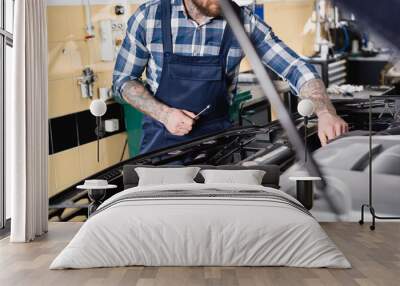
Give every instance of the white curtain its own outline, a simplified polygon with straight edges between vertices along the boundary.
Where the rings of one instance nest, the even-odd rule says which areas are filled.
[[[14,46],[13,50],[14,64],[12,88],[13,94],[6,99],[6,187],[11,189],[11,233],[10,242],[27,242],[32,240],[46,232],[48,227],[48,181],[47,177],[48,159],[48,126],[47,91],[48,85],[47,62],[47,35],[46,12],[46,0],[15,0]]]

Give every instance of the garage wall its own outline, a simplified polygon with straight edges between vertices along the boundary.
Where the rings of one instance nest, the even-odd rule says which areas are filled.
[[[299,54],[305,56],[309,56],[313,55],[313,46],[315,33],[311,32],[303,33],[305,27],[307,23],[311,18],[314,6],[315,0],[259,0],[255,3],[264,5],[264,19],[267,24],[272,27],[274,33],[290,47]],[[246,71],[250,70],[250,66],[245,59],[241,64],[241,71]]]
[[[100,36],[89,40],[85,39],[86,20],[84,7],[81,1],[67,0],[69,1],[50,1],[47,9],[48,21],[48,42],[49,78],[49,110],[50,126],[52,121],[67,121],[73,117],[88,112],[91,100],[82,97],[78,80],[84,68],[89,67],[93,69],[97,77],[94,87],[94,98],[98,98],[98,88],[103,87],[111,88],[112,72],[115,62],[103,62],[100,58]],[[85,144],[78,143],[57,152],[50,151],[49,160],[49,196],[52,196],[82,179],[116,163],[120,160],[127,134],[123,132],[103,138],[100,143],[101,151],[100,162],[97,162],[97,143],[93,141]],[[103,5],[92,5],[91,13],[96,35],[100,35],[99,21],[103,19],[118,19],[113,11],[115,4],[105,4]],[[73,128],[66,128],[60,132],[65,132],[66,139],[73,135]],[[129,5],[128,15],[137,8],[137,5]],[[123,159],[128,159],[128,151],[126,151]],[[94,129],[90,131],[90,136],[94,136]],[[113,103],[114,110],[117,104]]]
[[[298,53],[307,56],[311,56],[313,53],[314,33],[303,34],[303,30],[307,22],[311,17],[315,1],[313,0],[274,0],[272,1],[257,1],[257,3],[264,3],[264,19],[273,29],[276,34],[285,42]]]
[[[112,80],[111,76],[114,65],[114,62],[102,62],[100,58],[100,52],[99,21],[105,19],[113,19],[122,21],[126,21],[127,17],[116,16],[113,12],[114,5],[92,5],[91,12],[96,35],[95,39],[85,40],[86,33],[85,32],[86,23],[84,6],[80,5],[54,5],[47,8],[48,19],[49,59],[49,117],[51,118],[88,109],[90,101],[81,97],[79,88],[77,81],[81,75],[83,68],[89,66],[94,70],[98,78],[95,84],[95,88],[96,94],[99,87],[111,87]],[[136,9],[138,5],[131,5],[131,11]],[[58,1],[58,3],[64,3],[67,1]],[[50,3],[57,3],[56,1],[51,1]],[[132,12],[127,11],[128,15]]]

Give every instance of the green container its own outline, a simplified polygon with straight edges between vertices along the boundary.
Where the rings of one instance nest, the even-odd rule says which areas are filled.
[[[123,104],[124,116],[124,120],[127,134],[128,138],[128,142],[129,154],[130,158],[135,156],[139,154],[140,146],[140,142],[142,134],[142,122],[143,114],[134,108],[130,105],[126,103]]]
[[[231,120],[236,122],[237,121],[239,120],[239,114],[242,103],[252,98],[252,95],[250,90],[245,90],[247,91],[242,91],[234,95],[232,104],[229,109],[229,115]]]

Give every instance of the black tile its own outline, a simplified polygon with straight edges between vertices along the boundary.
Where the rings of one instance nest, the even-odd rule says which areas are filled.
[[[51,133],[49,137],[51,137],[52,152],[55,153],[65,150],[73,148],[78,146],[78,142],[76,125],[76,121],[75,114],[63,116],[62,117],[54,118],[50,120]]]
[[[54,152],[52,140],[51,124],[51,120],[48,120],[48,132],[49,148],[49,155],[53,154]]]
[[[76,113],[79,141],[78,141],[80,146],[81,145],[89,143],[93,141],[97,140],[96,133],[95,135],[96,123],[96,117],[95,117],[91,114],[89,110],[87,110],[82,112]]]
[[[88,110],[52,119],[49,120],[49,155],[82,145],[98,140],[95,133],[96,125],[96,119]],[[109,119],[119,119],[119,130],[111,133],[105,133],[105,138],[125,131],[125,127],[123,113],[123,109],[121,105],[117,103],[113,103],[108,105],[106,114],[102,118],[103,121]]]

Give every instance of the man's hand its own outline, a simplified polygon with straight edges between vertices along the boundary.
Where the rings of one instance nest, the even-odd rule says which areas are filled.
[[[189,111],[172,108],[169,108],[164,116],[162,116],[162,122],[166,128],[171,134],[179,136],[183,136],[189,133],[192,129],[193,125],[195,121],[195,114]]]
[[[341,118],[335,114],[332,114],[328,112],[324,112],[318,115],[318,134],[320,141],[323,146],[327,144],[329,140],[332,140],[337,137],[343,134],[348,132],[348,124]]]
[[[140,81],[129,81],[124,88],[122,96],[129,103],[134,107],[149,116],[157,120],[163,124],[172,135],[182,136],[188,134],[192,129],[195,120],[195,114],[185,110],[181,110],[169,107],[159,101],[153,96],[150,93]]]
[[[300,98],[307,98],[313,101],[315,112],[318,118],[318,135],[322,145],[323,146],[327,144],[329,140],[332,140],[337,137],[349,131],[347,123],[336,114],[336,111],[329,98],[326,92],[324,84],[321,79],[314,79],[306,82],[302,87],[300,91]]]

